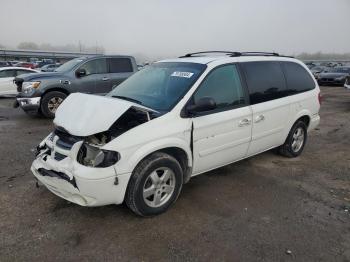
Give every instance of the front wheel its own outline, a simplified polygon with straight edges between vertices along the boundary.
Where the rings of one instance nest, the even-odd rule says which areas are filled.
[[[183,184],[183,172],[180,164],[175,158],[167,154],[161,152],[157,152],[144,159],[135,169],[130,179],[126,195],[125,201],[128,207],[135,213],[141,216],[153,216],[164,212],[175,202],[179,195]]]
[[[40,108],[43,115],[48,118],[54,118],[56,111],[59,106],[67,96],[67,95],[61,92],[57,91],[53,91],[44,95],[41,102],[41,108]]]
[[[306,143],[307,137],[307,128],[306,124],[302,121],[297,121],[293,126],[290,131],[288,136],[285,142],[282,146],[279,147],[279,153],[282,155],[290,158],[299,156],[302,152]]]

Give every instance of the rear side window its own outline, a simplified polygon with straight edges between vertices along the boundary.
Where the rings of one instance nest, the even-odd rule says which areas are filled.
[[[0,71],[0,78],[14,77],[15,75],[15,70],[2,70],[4,71]]]
[[[281,66],[279,63],[280,62],[270,61],[262,62],[245,62],[241,64],[245,72],[250,98],[251,104],[255,104],[268,101],[286,96],[287,92],[284,75]]]
[[[246,103],[245,102],[241,83],[239,74],[237,69],[235,65],[226,65],[215,69],[211,72],[209,74],[202,83],[194,95],[194,101],[195,103],[200,99],[204,97],[210,97],[214,99],[216,103],[218,108],[226,108]]]
[[[315,88],[315,84],[312,78],[308,72],[300,65],[296,63],[292,62],[282,62],[284,67],[287,83],[288,93],[290,94],[294,94],[311,90]]]
[[[17,70],[16,73],[17,76],[22,74],[35,73],[33,71],[27,70]]]
[[[131,61],[129,58],[110,58],[109,61],[110,69],[110,73],[118,73],[133,72]]]

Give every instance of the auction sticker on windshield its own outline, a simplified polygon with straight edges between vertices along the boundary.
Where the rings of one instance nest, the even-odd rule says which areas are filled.
[[[176,71],[172,73],[171,76],[179,77],[190,78],[191,78],[194,73],[188,72],[184,72]]]

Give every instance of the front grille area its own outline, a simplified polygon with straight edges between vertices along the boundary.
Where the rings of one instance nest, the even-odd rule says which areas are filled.
[[[66,150],[70,150],[75,143],[81,141],[83,138],[71,135],[61,128],[59,128],[59,127],[55,129],[54,134],[57,135],[59,139],[57,140],[56,145],[57,146],[61,148]]]
[[[55,152],[54,159],[58,161],[60,161],[66,158],[67,156],[64,155],[57,152]]]

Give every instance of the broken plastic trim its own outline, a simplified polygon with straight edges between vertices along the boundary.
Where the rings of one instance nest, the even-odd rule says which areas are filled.
[[[74,186],[74,187],[78,189],[76,182],[74,178],[71,181],[70,179],[67,175],[61,172],[57,172],[52,170],[48,170],[43,168],[39,168],[38,171],[41,174],[39,175],[45,176],[59,178],[64,180],[68,182]]]

